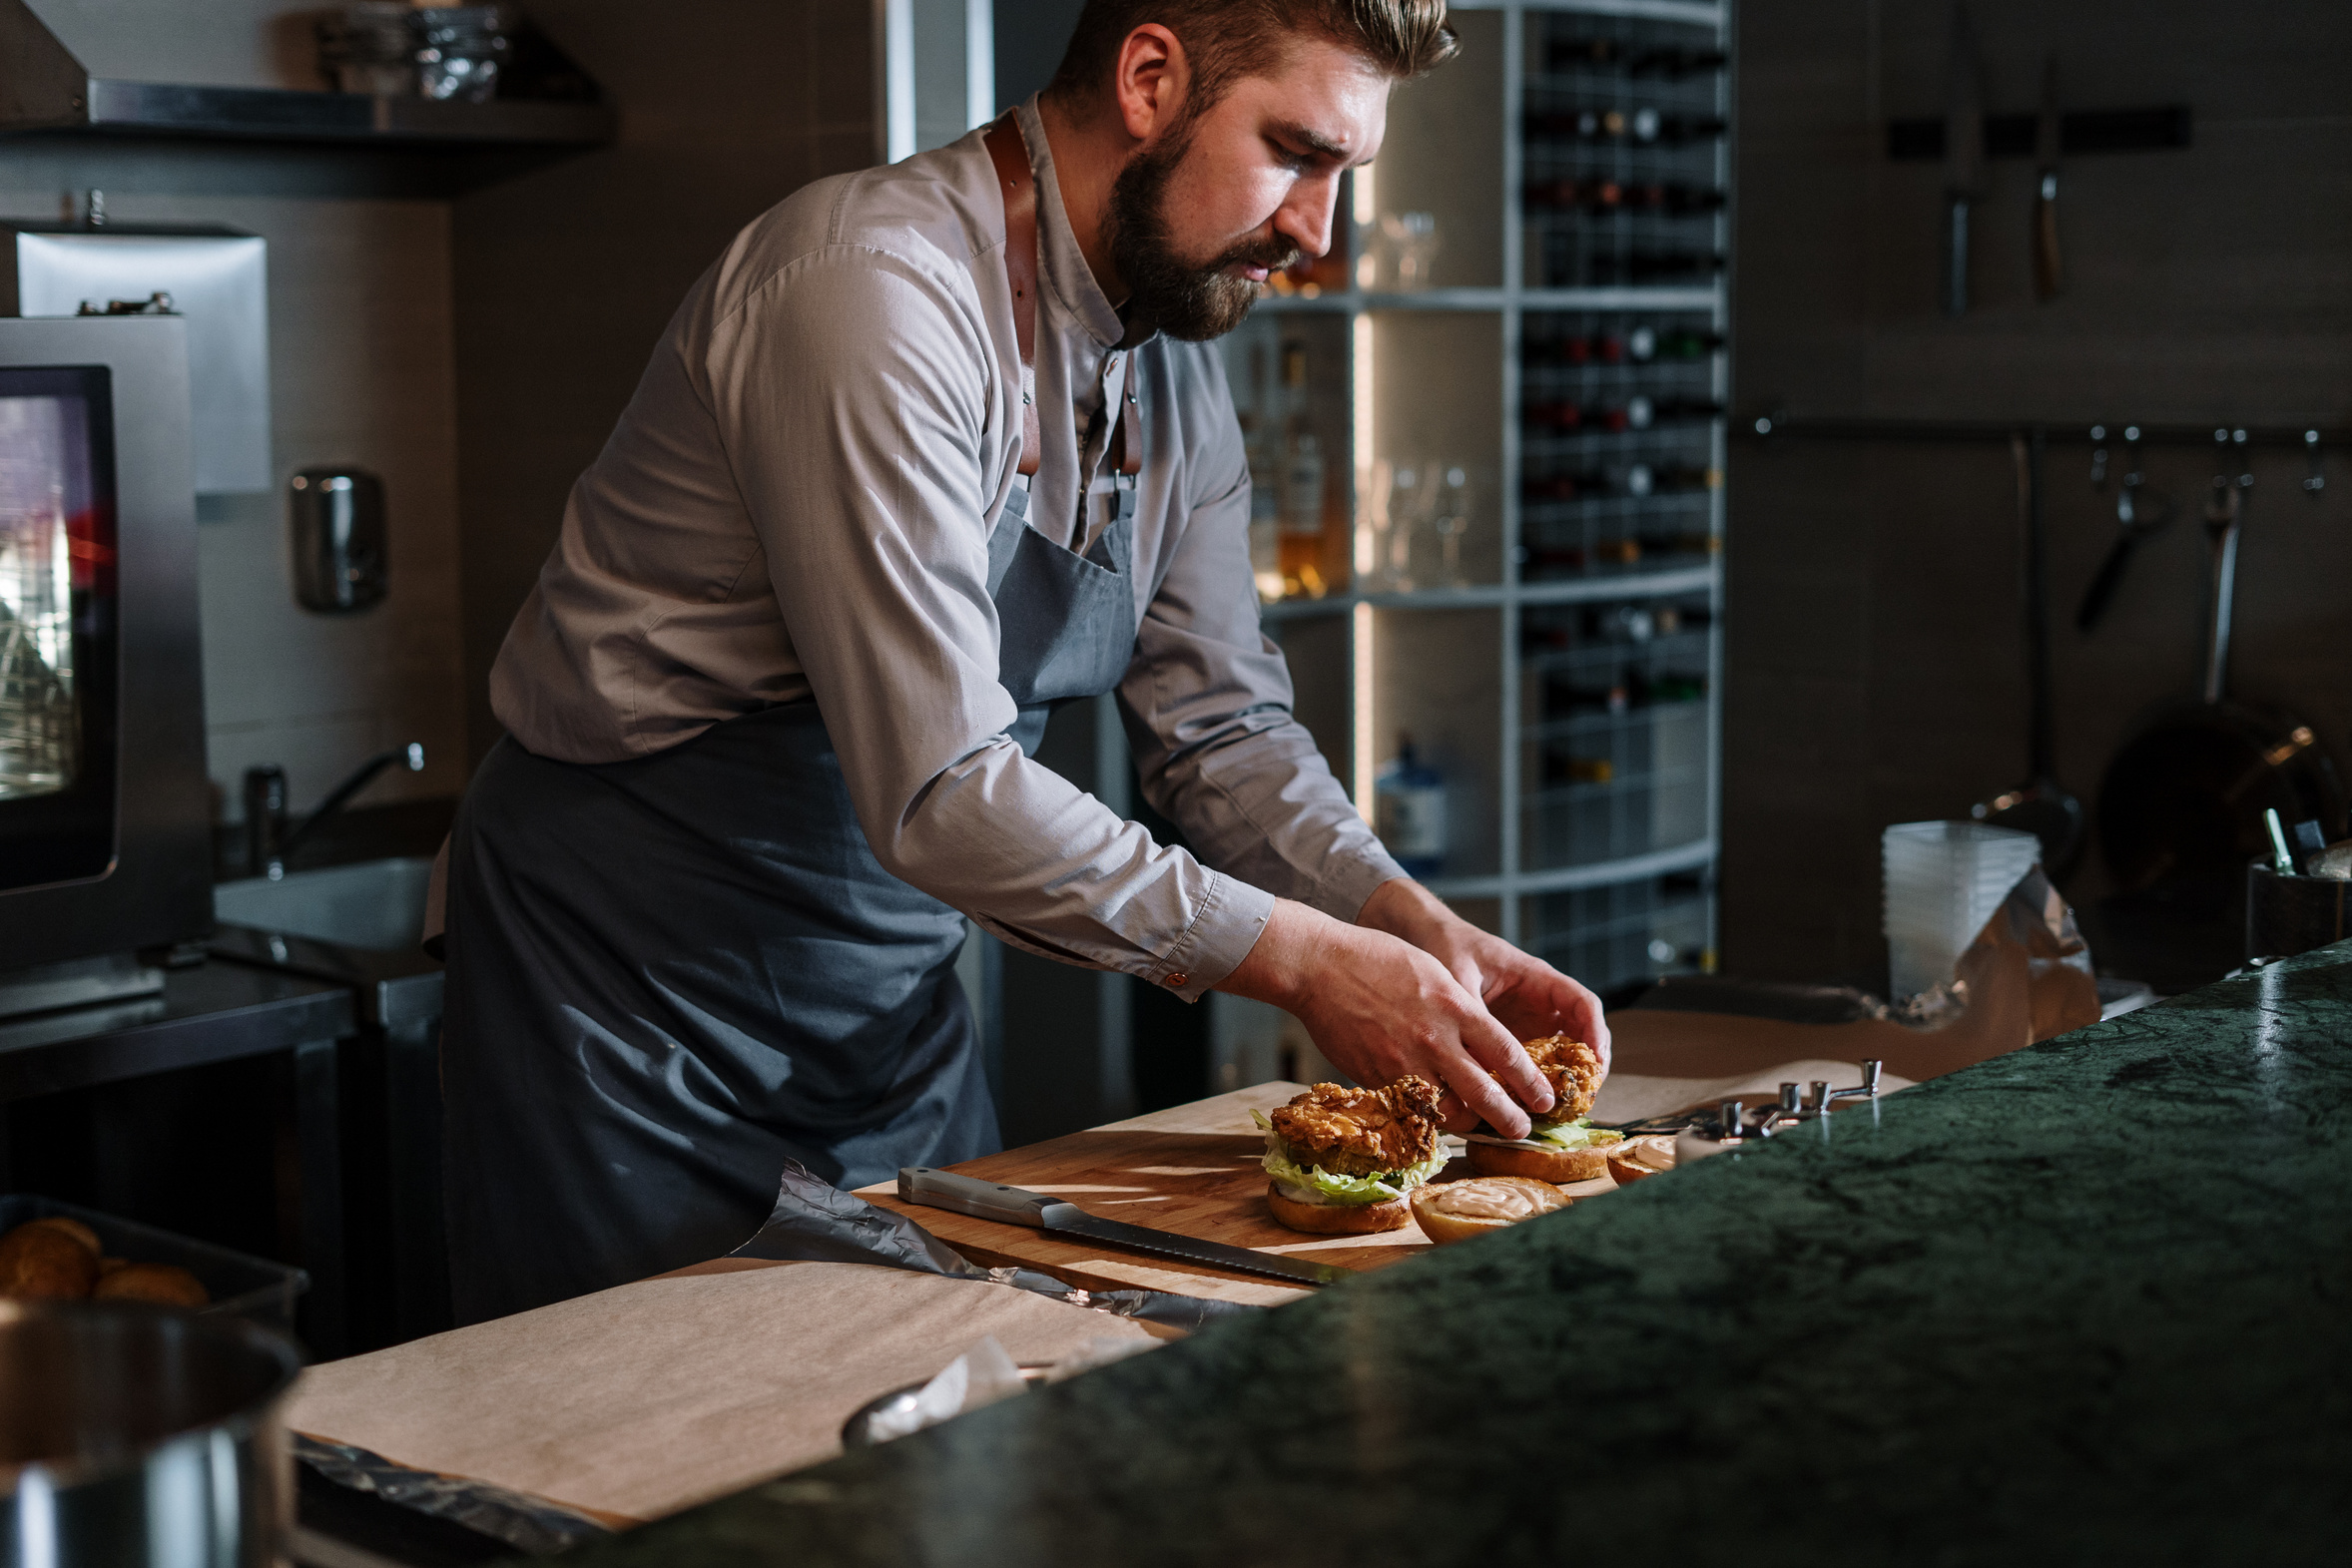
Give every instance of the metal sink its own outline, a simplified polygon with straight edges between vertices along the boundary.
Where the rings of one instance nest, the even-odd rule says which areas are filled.
[[[209,947],[219,956],[350,984],[357,989],[363,1015],[386,1028],[437,1016],[441,1008],[441,967],[419,949],[431,861],[421,857],[395,857],[286,873],[281,879],[249,878],[220,883],[213,888],[217,928]]]
[[[382,859],[289,873],[277,881],[257,877],[221,883],[214,888],[216,920],[312,938],[360,950],[387,952],[415,950],[421,938],[423,912],[432,861],[419,857]]]

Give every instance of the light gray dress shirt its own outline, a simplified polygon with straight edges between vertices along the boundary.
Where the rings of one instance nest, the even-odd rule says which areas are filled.
[[[1117,694],[1146,796],[1199,851],[1168,847],[1024,754],[1007,736],[1016,707],[997,679],[998,615],[987,589],[988,539],[1018,478],[1023,381],[1002,255],[1004,216],[980,133],[902,163],[811,184],[747,227],[684,300],[601,455],[573,487],[556,545],[490,673],[493,711],[519,744],[544,757],[598,764],[661,752],[737,715],[813,697],[827,723],[863,831],[883,868],[1027,950],[1138,975],[1192,998],[1228,975],[1255,942],[1279,894],[1351,920],[1377,885],[1403,873],[1372,835],[1293,714],[1284,659],[1262,635],[1247,548],[1248,463],[1216,351],[1131,330],[1098,287],[1070,230],[1034,100],[1016,111],[1037,181],[1040,275],[1034,375],[1043,450],[1031,487],[1031,523],[1080,549],[1107,521],[1103,404],[1136,377],[1144,439],[1132,545],[1138,640]]]

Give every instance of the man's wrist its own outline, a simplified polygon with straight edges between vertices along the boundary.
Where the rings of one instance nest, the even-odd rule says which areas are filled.
[[[1424,938],[1459,918],[1438,898],[1410,876],[1399,876],[1381,884],[1365,901],[1354,923],[1395,936],[1419,946],[1425,946]]]

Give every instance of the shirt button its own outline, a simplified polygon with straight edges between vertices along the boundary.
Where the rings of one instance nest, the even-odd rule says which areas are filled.
[[[1189,983],[1189,975],[1182,972],[1172,972],[1164,978],[1163,984],[1171,989],[1181,989]]]

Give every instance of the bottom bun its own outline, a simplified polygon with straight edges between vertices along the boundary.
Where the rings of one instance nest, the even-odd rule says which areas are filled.
[[[1292,1230],[1321,1234],[1369,1234],[1402,1229],[1411,1222],[1411,1212],[1406,1198],[1370,1205],[1308,1204],[1283,1195],[1279,1183],[1269,1182],[1266,1200],[1275,1219]]]
[[[1607,1162],[1609,1173],[1622,1186],[1655,1175],[1671,1171],[1675,1166],[1675,1144],[1672,1137],[1650,1136],[1610,1146]]]
[[[1556,1186],[1535,1179],[1505,1176],[1434,1184],[1415,1190],[1411,1197],[1414,1219],[1433,1244],[1447,1245],[1568,1207],[1570,1201]]]
[[[1469,1143],[1469,1159],[1472,1169],[1482,1176],[1523,1176],[1555,1185],[1595,1180],[1608,1174],[1607,1151],[1618,1146],[1614,1141],[1578,1150],[1553,1150],[1494,1144],[1473,1140]]]

